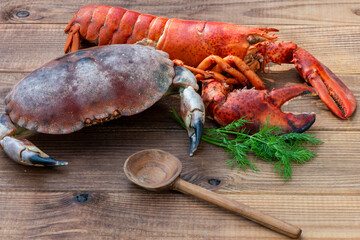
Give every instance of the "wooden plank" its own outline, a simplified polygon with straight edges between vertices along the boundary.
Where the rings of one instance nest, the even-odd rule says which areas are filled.
[[[22,71],[29,72],[39,67],[45,63],[53,59],[62,55],[66,37],[64,33],[65,24],[0,24],[0,40],[2,44],[0,46],[0,51],[3,57],[0,63],[0,71],[4,72],[17,72]],[[321,27],[307,26],[285,26],[273,25],[280,30],[279,35],[279,40],[288,41],[292,41],[310,52],[337,74],[359,74],[359,69],[355,63],[360,61],[360,52],[359,48],[360,36],[360,28],[357,26],[325,26]],[[291,64],[289,68],[294,68]]]
[[[1,64],[0,71],[11,72],[29,72],[34,70],[49,61],[63,55],[63,47],[66,37],[63,31],[64,26],[49,24],[27,25],[0,24],[0,30],[1,34],[0,39],[2,42],[0,49],[2,56],[4,56],[0,64]]]
[[[137,189],[136,193],[90,192],[12,192],[6,193],[0,190],[0,238],[5,239],[145,239],[250,239],[288,239],[278,234],[240,217],[203,202],[182,194],[172,193],[152,193],[142,189]],[[263,195],[240,194],[230,197],[245,204],[301,227],[303,231],[302,239],[360,239],[360,234],[358,230],[360,226],[360,196],[350,196],[275,195],[267,194]],[[87,202],[78,202],[76,195],[87,193]]]
[[[273,165],[259,160],[255,162],[260,172],[231,170],[224,162],[229,158],[222,149],[204,142],[193,157],[188,157],[188,140],[185,131],[177,129],[170,130],[137,130],[127,131],[118,126],[121,122],[120,120],[106,126],[89,128],[73,134],[56,136],[48,135],[38,135],[30,139],[37,145],[50,155],[60,160],[68,161],[69,165],[65,167],[53,168],[34,168],[21,166],[8,159],[2,151],[0,155],[0,191],[61,191],[86,189],[92,191],[131,192],[135,190],[127,186],[127,181],[122,168],[127,157],[137,151],[152,148],[159,148],[175,155],[183,161],[183,178],[198,185],[217,191],[232,194],[254,193],[259,194],[267,193],[284,195],[289,194],[339,194],[346,195],[359,194],[360,180],[360,162],[357,156],[360,139],[359,131],[350,132],[324,131],[311,132],[326,143],[316,147],[310,147],[319,155],[313,161],[304,165],[297,165],[293,167],[293,179],[286,183],[274,172]],[[221,181],[220,185],[214,186],[209,183],[209,179],[217,179]]]
[[[158,3],[158,1],[126,1],[104,0],[100,2],[92,0],[80,1],[65,0],[61,2],[50,2],[46,0],[39,0],[31,2],[31,4],[19,0],[3,1],[0,4],[0,23],[68,23],[76,11],[83,6],[90,4],[98,4],[122,7],[131,10],[163,17],[226,22],[243,25],[326,25],[336,25],[340,26],[347,25],[359,25],[358,17],[360,14],[360,2],[348,0],[340,2],[332,0],[317,2],[307,0],[299,2],[287,0],[285,1],[263,1],[261,2],[254,0],[244,2],[238,1],[188,1],[184,0],[176,1],[174,0]],[[24,11],[29,12],[28,16]]]

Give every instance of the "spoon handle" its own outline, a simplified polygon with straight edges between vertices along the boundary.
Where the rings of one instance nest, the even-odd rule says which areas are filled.
[[[302,230],[300,228],[285,222],[252,208],[237,201],[227,198],[215,193],[198,186],[185,181],[179,178],[173,183],[172,189],[198,198],[216,205],[232,212],[234,212],[246,218],[264,226],[268,228],[292,238],[298,238],[301,234]]]

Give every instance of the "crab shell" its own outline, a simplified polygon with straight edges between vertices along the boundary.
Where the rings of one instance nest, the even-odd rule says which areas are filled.
[[[12,90],[5,99],[6,111],[12,122],[24,128],[42,133],[57,134],[71,133],[84,127],[120,117],[136,114],[150,107],[166,93],[175,75],[173,63],[168,57],[167,53],[148,47],[136,45],[113,45],[105,47],[97,47],[72,53],[56,59],[36,70],[20,81]]]

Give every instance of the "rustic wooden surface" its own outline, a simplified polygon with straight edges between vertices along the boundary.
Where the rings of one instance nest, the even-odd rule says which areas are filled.
[[[272,164],[256,161],[260,172],[230,170],[224,163],[227,158],[223,150],[203,142],[194,157],[187,157],[188,143],[186,133],[168,116],[171,106],[178,106],[178,98],[173,96],[137,116],[122,119],[63,136],[37,135],[30,139],[52,156],[69,162],[69,166],[58,168],[31,168],[18,165],[9,160],[4,153],[0,152],[0,239],[287,239],[282,236],[249,221],[203,202],[175,192],[157,193],[148,192],[127,181],[122,169],[124,162],[129,155],[142,149],[157,148],[170,152],[182,160],[184,179],[301,227],[303,231],[302,239],[360,239],[360,118],[358,112],[348,121],[338,120],[317,97],[308,97],[292,101],[285,109],[293,112],[312,111],[317,112],[317,120],[310,132],[326,143],[313,148],[319,155],[312,162],[294,167],[292,180],[286,183],[274,172]],[[309,51],[342,78],[359,100],[360,63],[360,3],[356,1],[257,1],[253,0],[247,1],[188,1],[184,0],[168,1],[149,0],[145,1],[85,0],[81,1],[67,0],[60,1],[40,0],[29,1],[17,0],[1,0],[0,5],[0,98],[4,97],[13,85],[28,73],[50,60],[61,55],[66,37],[62,31],[78,8],[90,3],[120,6],[146,13],[170,17],[200,20],[219,21],[251,26],[270,26],[280,29],[280,40],[293,41]],[[280,87],[290,83],[302,83],[293,66],[271,66],[272,74],[261,76],[269,87]],[[209,184],[209,179],[217,179],[222,182],[216,186]],[[206,126],[215,126],[209,120]],[[1,102],[0,109],[5,109]]]

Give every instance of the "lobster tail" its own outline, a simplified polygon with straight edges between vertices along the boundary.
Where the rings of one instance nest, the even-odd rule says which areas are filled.
[[[143,14],[133,11],[129,11],[123,8],[107,6],[92,5],[88,5],[77,11],[74,16],[65,29],[65,33],[69,34],[66,42],[64,52],[71,52],[79,50],[81,40],[86,40],[100,46],[102,45],[117,44],[132,44],[147,38],[156,42],[159,40],[164,30],[168,18],[159,18],[153,15]]]

